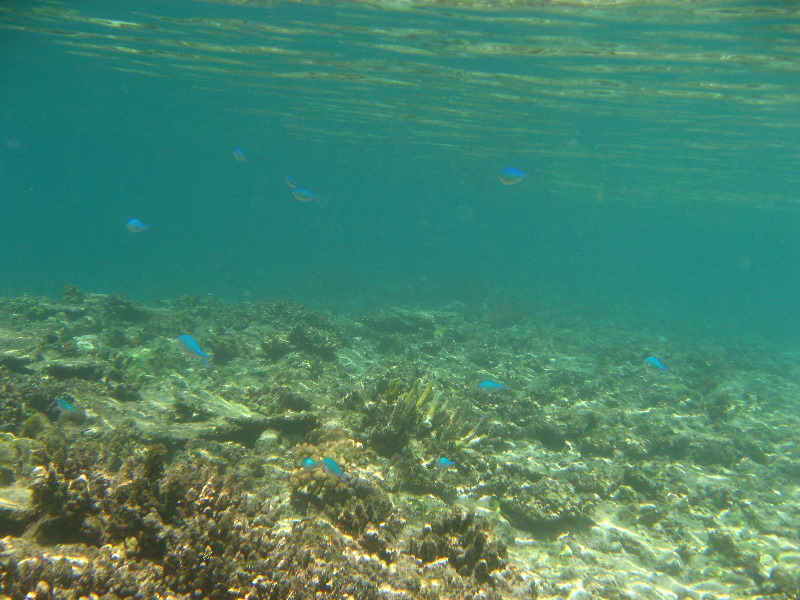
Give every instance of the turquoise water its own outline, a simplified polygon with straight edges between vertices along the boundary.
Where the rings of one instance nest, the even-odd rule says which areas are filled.
[[[59,294],[64,284],[149,301],[186,294],[211,294],[233,301],[287,296],[304,302],[359,307],[377,304],[436,305],[498,301],[569,307],[578,314],[612,315],[668,326],[792,337],[800,333],[795,314],[800,281],[796,265],[800,246],[800,45],[796,3],[553,4],[509,10],[340,4],[160,2],[10,2],[0,7],[0,54],[3,92],[0,104],[0,250],[3,256],[0,295]],[[283,179],[289,172],[323,200],[298,203]],[[529,181],[501,186],[497,174],[510,165],[531,173]],[[130,233],[124,224],[134,216],[151,226],[147,232]],[[234,160],[235,147],[243,148],[247,161]]]

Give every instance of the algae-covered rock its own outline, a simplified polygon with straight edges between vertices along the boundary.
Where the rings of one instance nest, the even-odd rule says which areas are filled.
[[[563,532],[588,526],[592,521],[585,513],[583,503],[579,498],[573,487],[555,480],[545,478],[531,484],[513,486],[500,496],[499,501],[502,512],[512,524],[521,529],[536,534],[552,536]]]
[[[140,399],[134,402],[120,402],[105,396],[82,396],[82,403],[87,408],[89,428],[98,433],[116,431],[139,435],[152,442],[159,442],[172,447],[181,446],[190,440],[201,439],[224,441],[230,440],[252,447],[260,435],[269,425],[268,417],[254,412],[241,404],[230,401],[210,392],[194,393],[189,391],[173,392],[154,390],[141,390]]]
[[[37,463],[46,453],[44,444],[37,440],[15,436],[10,433],[0,434],[0,538],[6,535],[20,536],[25,529],[37,516],[30,487],[30,475]],[[50,432],[52,428],[48,422],[46,431]]]
[[[435,329],[435,319],[429,314],[395,307],[378,310],[364,316],[361,320],[369,327],[383,333],[416,334],[423,332],[432,333]]]
[[[65,379],[76,378],[91,381],[97,381],[109,376],[119,378],[120,374],[114,371],[110,371],[109,366],[102,362],[90,360],[72,359],[74,360],[57,360],[48,362],[41,366],[41,371],[56,379]]]
[[[0,352],[0,366],[5,367],[11,371],[17,373],[32,373],[30,366],[37,360],[37,356],[26,351],[14,350]]]
[[[336,350],[342,345],[336,334],[331,331],[323,330],[303,323],[295,326],[288,333],[286,338],[289,343],[294,349],[313,354],[327,360],[333,360],[336,355]]]

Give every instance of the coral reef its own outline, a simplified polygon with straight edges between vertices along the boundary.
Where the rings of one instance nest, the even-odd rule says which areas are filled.
[[[229,306],[212,298],[186,297],[154,307],[68,288],[63,301],[28,297],[0,301],[0,595],[11,599],[154,598],[195,599],[400,598],[634,598],[707,600],[718,597],[791,599],[800,594],[800,515],[798,426],[792,361],[769,352],[686,337],[660,340],[619,327],[574,323],[557,315],[457,306],[441,311],[383,308],[357,318],[314,311],[285,300]],[[194,334],[212,356],[212,370],[182,354],[173,339],[182,333]],[[663,376],[640,370],[641,359],[655,352],[668,358],[675,371]],[[488,395],[476,387],[483,378],[503,381],[509,391]]]
[[[355,525],[367,503],[352,503],[362,497],[359,488],[336,507],[340,516],[337,522],[350,532],[363,531],[358,541],[330,526],[325,520],[280,521],[281,510],[270,502],[232,489],[213,468],[180,463],[165,468],[166,448],[156,445],[128,462],[113,476],[101,467],[104,458],[84,447],[82,465],[71,458],[62,468],[52,464],[34,469],[33,502],[38,517],[23,537],[0,540],[0,591],[14,599],[42,597],[71,600],[93,595],[102,598],[146,598],[157,597],[225,599],[232,598],[266,599],[315,598],[318,592],[338,597],[382,598],[381,589],[391,588],[403,597],[435,598],[474,595],[474,583],[455,581],[439,590],[409,557],[392,551],[388,540],[378,526]],[[391,503],[383,509],[382,519],[391,512]],[[388,559],[396,563],[392,570],[386,565]],[[378,516],[370,514],[367,521],[378,521]]]
[[[473,513],[467,513],[457,509],[424,526],[421,537],[410,541],[409,551],[427,564],[444,558],[461,576],[473,576],[480,582],[490,582],[492,572],[501,569],[505,566],[507,552],[505,546],[490,533],[491,527],[481,526]]]
[[[389,456],[403,449],[414,433],[416,428],[432,416],[432,412],[435,408],[434,404],[428,405],[433,398],[432,393],[433,385],[431,381],[425,382],[417,378],[406,392],[402,392],[402,383],[399,379],[395,378],[389,381],[386,390],[378,397],[378,403],[391,409],[388,413],[388,421],[381,427],[374,430],[370,436],[370,444],[380,455]]]
[[[305,507],[313,506],[324,511],[343,532],[356,536],[360,535],[371,529],[367,544],[384,558],[388,557],[386,536],[400,527],[404,522],[397,514],[390,497],[383,488],[374,468],[370,464],[361,444],[351,439],[322,442],[318,445],[301,444],[296,447],[295,454],[299,464],[291,473],[292,498],[296,506]],[[341,472],[333,472],[322,464],[326,460],[333,460]]]

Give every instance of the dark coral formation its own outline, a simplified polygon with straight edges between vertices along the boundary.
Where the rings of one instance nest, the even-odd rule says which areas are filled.
[[[572,486],[561,482],[549,479],[543,479],[534,483],[521,486],[515,485],[505,490],[500,499],[500,504],[504,513],[512,523],[521,529],[535,534],[550,536],[589,525],[591,521],[584,512],[581,498]]]
[[[101,466],[105,457],[84,447],[82,461],[70,460],[63,466],[37,467],[32,487],[37,518],[25,536],[0,541],[0,591],[14,600],[37,598],[72,600],[90,596],[106,599],[167,597],[216,600],[243,598],[254,600],[316,598],[319,592],[331,597],[382,598],[380,588],[389,586],[404,598],[440,598],[410,558],[393,551],[382,522],[393,510],[390,501],[381,508],[357,487],[335,506],[338,530],[321,518],[280,522],[281,510],[265,499],[235,490],[216,469],[179,462],[165,467],[166,450],[156,445],[127,463],[113,475]],[[464,523],[457,532],[459,542],[476,549],[481,542],[480,529]],[[466,555],[481,557],[468,569],[480,574],[495,563],[488,554],[469,550]],[[474,583],[454,580],[448,592],[470,597]],[[362,532],[357,540],[345,534]],[[400,564],[389,570],[388,560]]]
[[[507,551],[504,544],[493,535],[487,525],[475,517],[474,513],[467,513],[460,509],[456,509],[424,526],[421,536],[411,541],[409,551],[427,564],[444,558],[461,576],[474,576],[478,581],[489,582],[493,571],[501,569],[505,566]]]

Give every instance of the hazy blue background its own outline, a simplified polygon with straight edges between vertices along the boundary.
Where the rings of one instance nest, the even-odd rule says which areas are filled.
[[[64,3],[6,2],[0,12],[0,253],[0,295],[58,294],[67,283],[91,292],[121,293],[146,302],[186,294],[211,294],[235,301],[286,296],[305,302],[365,306],[378,303],[428,306],[493,301],[569,306],[576,314],[625,316],[646,321],[781,336],[798,336],[799,250],[800,76],[796,16],[789,5],[707,2],[688,7],[549,7],[511,13],[424,11],[384,12],[361,6],[235,6],[197,2],[87,2]],[[288,172],[327,201],[302,203],[293,198],[282,177]],[[508,165],[531,172],[530,181],[503,187],[496,177]],[[150,231],[133,235],[123,225],[134,216],[151,225]],[[234,161],[232,148],[243,147],[248,161]]]

